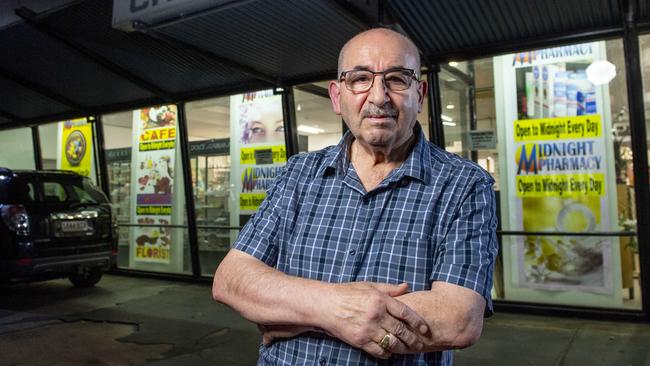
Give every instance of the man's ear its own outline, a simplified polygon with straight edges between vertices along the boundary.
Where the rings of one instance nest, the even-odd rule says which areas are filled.
[[[340,83],[336,81],[330,81],[328,87],[328,91],[331,101],[333,110],[337,115],[341,115],[340,96]]]
[[[427,80],[422,80],[418,82],[418,101],[419,105],[418,112],[419,114],[422,110],[424,100],[428,92],[428,85]]]

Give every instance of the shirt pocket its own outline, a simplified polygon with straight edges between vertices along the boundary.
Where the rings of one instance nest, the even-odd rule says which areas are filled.
[[[375,254],[377,259],[376,264],[377,281],[397,284],[404,282],[408,283],[410,291],[416,291],[429,290],[431,287],[431,275],[433,268],[435,250],[435,244],[432,238],[426,237],[397,237],[393,236],[383,236],[373,247],[378,248],[378,252]]]

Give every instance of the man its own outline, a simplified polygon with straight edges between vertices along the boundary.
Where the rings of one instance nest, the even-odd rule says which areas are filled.
[[[395,365],[450,365],[453,358],[449,349],[467,347],[479,339],[484,314],[491,314],[491,273],[496,250],[494,202],[491,177],[477,166],[427,143],[416,119],[425,97],[426,82],[420,80],[419,52],[412,42],[398,33],[385,29],[374,29],[355,36],[342,48],[339,60],[339,79],[328,84],[334,112],[342,116],[350,130],[337,146],[291,158],[256,214],[244,228],[234,246],[216,271],[213,287],[213,298],[232,307],[249,320],[260,325],[265,343],[260,347],[259,365],[381,365],[384,359]]]

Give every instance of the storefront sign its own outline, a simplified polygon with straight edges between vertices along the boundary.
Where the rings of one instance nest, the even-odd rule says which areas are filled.
[[[523,231],[550,231],[588,233],[609,226],[603,221],[607,208],[607,188],[605,165],[605,143],[600,115],[585,116],[515,121],[513,141],[515,149],[513,171],[509,171],[515,178],[515,192],[522,205]],[[521,270],[519,282],[527,287],[560,290],[577,290],[609,293],[611,289],[603,263],[610,256],[605,251],[610,249],[608,238],[545,236],[529,235],[524,240],[524,244],[519,254]]]
[[[205,155],[203,156],[220,155],[228,155],[230,152],[230,139],[210,139],[212,140],[194,141],[189,142],[190,156]]]
[[[220,5],[229,0],[113,0],[113,14],[112,23],[114,28],[126,31],[134,31],[134,22],[140,22],[143,24],[153,24],[169,20],[178,19],[189,14],[196,13]]]
[[[236,137],[232,139],[231,156],[240,158],[233,161],[231,178],[238,198],[238,212],[233,213],[232,222],[239,223],[239,214],[251,214],[255,212],[266,196],[267,191],[287,160],[284,138],[284,126],[282,112],[281,96],[273,94],[271,90],[257,92],[231,96],[231,135]]]
[[[488,131],[490,130],[483,131],[479,131],[476,130],[472,131],[468,131],[468,140],[469,150],[494,149],[496,148],[496,136],[494,131]]]
[[[168,225],[172,223],[175,156],[176,146],[176,122],[177,118],[176,105],[147,108],[134,111],[134,130],[139,140],[132,150],[135,157],[135,165],[132,170],[132,193],[135,219],[138,225]],[[171,228],[163,226],[157,227],[143,226],[133,228],[132,243],[135,247],[134,256],[134,261],[169,264],[171,259],[172,237]]]
[[[105,150],[106,158],[107,163],[115,162],[126,161],[131,161],[131,148],[119,148],[115,149],[109,149]]]
[[[506,230],[550,233],[546,235],[534,234],[504,238],[505,299],[591,306],[616,306],[620,301],[620,261],[618,257],[618,242],[608,237],[555,234],[560,233],[586,234],[614,230],[616,201],[611,146],[606,132],[612,130],[607,85],[595,86],[586,79],[585,68],[603,55],[604,45],[600,43],[590,43],[495,57],[495,94],[503,96],[503,107],[497,107],[497,121],[505,132],[499,155],[507,157],[501,176],[502,197],[508,197],[501,206]]]
[[[60,135],[58,146],[59,146],[57,160],[57,169],[73,171],[79,174],[87,177],[91,177],[92,163],[93,141],[92,125],[87,122],[85,118],[65,121],[58,123],[59,137]]]

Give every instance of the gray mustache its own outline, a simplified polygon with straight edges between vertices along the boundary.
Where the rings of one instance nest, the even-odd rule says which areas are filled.
[[[381,107],[371,104],[369,104],[364,110],[362,116],[365,117],[373,116],[388,117],[396,117],[397,113],[394,107],[390,104],[385,104]]]

